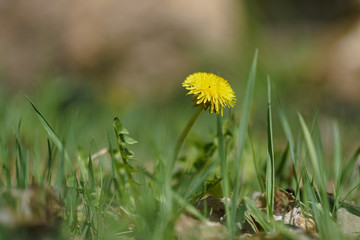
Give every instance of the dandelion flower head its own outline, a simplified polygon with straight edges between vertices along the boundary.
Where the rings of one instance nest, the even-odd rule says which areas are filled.
[[[202,105],[205,110],[210,107],[210,113],[213,113],[215,111],[216,114],[219,114],[221,108],[221,115],[223,115],[223,108],[227,106],[233,108],[236,101],[235,94],[228,82],[224,79],[212,73],[198,72],[199,73],[194,73],[188,76],[182,84],[182,86],[189,90],[188,94],[194,94],[194,99],[195,105]]]

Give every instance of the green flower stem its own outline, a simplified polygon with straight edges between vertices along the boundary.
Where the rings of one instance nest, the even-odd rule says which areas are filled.
[[[203,109],[202,105],[201,107],[200,105],[197,110],[191,118],[182,132],[182,133],[177,142],[174,153],[173,158],[171,169],[171,171],[173,167],[177,158],[182,145],[185,139],[193,125],[199,116]]]

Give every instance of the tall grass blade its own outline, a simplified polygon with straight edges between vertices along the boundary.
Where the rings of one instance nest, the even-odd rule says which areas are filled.
[[[47,175],[46,179],[49,184],[51,183],[51,169],[53,161],[53,155],[51,145],[49,139],[47,139],[48,153],[47,169]]]
[[[317,124],[313,124],[316,126],[313,134],[312,135],[315,147],[318,160],[318,163],[320,171],[323,175],[324,180],[327,181],[327,173],[329,172],[325,165],[324,158],[324,152],[322,140],[319,128]]]
[[[37,185],[41,186],[42,184],[42,175],[40,161],[40,157],[38,141],[36,138],[33,154],[34,160],[34,168],[36,179],[36,181]]]
[[[25,163],[24,154],[20,141],[20,135],[21,119],[18,124],[18,130],[16,134],[15,133],[15,137],[16,143],[15,141],[17,152],[16,167],[16,171],[17,187],[21,188],[25,187]]]
[[[304,175],[310,176],[309,170],[307,169],[306,165],[306,161],[300,161],[300,159],[307,159],[308,153],[308,148],[304,147],[306,148],[304,149],[302,144],[303,138],[303,134],[299,134],[298,137],[296,150],[296,154],[295,156],[297,160],[297,164],[299,165],[300,173],[299,180],[298,182],[300,183]],[[315,133],[315,129],[316,129],[319,112],[320,111],[316,111],[312,124],[310,135],[312,138]],[[296,197],[299,198],[300,194],[300,188],[296,188]],[[302,128],[300,128],[300,132],[303,132]],[[304,152],[303,154],[301,153]],[[325,180],[325,175],[324,178]]]
[[[334,178],[336,185],[335,184],[334,196],[335,202],[333,210],[333,214],[334,213],[338,206],[339,202],[338,203],[338,198],[341,193],[340,189],[341,185],[340,184],[342,168],[342,156],[340,137],[340,133],[338,124],[335,122],[333,123],[334,141]]]
[[[279,112],[281,124],[288,142],[289,146],[290,154],[293,161],[293,170],[294,178],[296,186],[296,193],[298,192],[300,187],[299,180],[297,172],[298,163],[297,156],[295,152],[295,147],[293,135],[291,130],[290,125],[287,118],[285,114],[281,108],[279,108]],[[299,195],[300,194],[296,194],[297,198]]]
[[[256,49],[253,60],[247,84],[244,100],[242,107],[242,114],[239,127],[239,132],[237,150],[237,158],[235,162],[235,182],[233,187],[233,191],[232,203],[236,206],[239,204],[238,197],[241,179],[241,172],[240,168],[241,164],[242,154],[245,143],[250,115],[251,108],[252,104],[253,94],[255,85],[256,73],[258,54],[258,50]],[[234,207],[231,212],[231,220],[232,224],[235,223],[235,218],[237,214],[237,209],[238,208]]]
[[[267,123],[268,147],[267,167],[266,180],[266,189],[267,215],[269,219],[273,218],[274,201],[275,183],[275,173],[274,152],[273,135],[272,124],[272,120],[271,99],[271,84],[269,76],[267,80],[268,86],[268,102]]]
[[[310,133],[309,129],[308,129],[304,120],[300,113],[298,113],[299,120],[301,125],[302,129],[304,135],[307,148],[310,158],[311,165],[313,169],[313,174],[314,174],[318,184],[320,184],[320,190],[322,191],[326,191],[325,180],[325,178],[323,174],[320,170],[319,162],[316,151],[315,146]]]
[[[47,132],[50,138],[54,143],[57,148],[58,148],[60,152],[64,152],[64,157],[67,162],[67,163],[73,170],[73,167],[71,161],[67,152],[63,144],[53,129],[47,121],[40,112],[31,101],[28,97],[29,104],[30,103],[39,119],[41,123]]]
[[[88,175],[89,187],[90,189],[94,189],[94,175],[92,162],[91,151],[91,146],[90,147],[89,154],[88,171]],[[92,146],[93,140],[91,144]]]
[[[29,166],[30,164],[29,151],[27,151],[27,152],[24,165],[24,173],[25,171],[24,183],[25,187],[28,187],[29,186],[30,170]]]

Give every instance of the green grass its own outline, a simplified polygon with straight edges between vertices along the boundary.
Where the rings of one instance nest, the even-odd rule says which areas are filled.
[[[27,106],[39,121],[31,125],[32,131],[39,131],[38,136],[31,139],[21,131],[23,123],[27,123],[27,119],[22,118],[12,136],[4,133],[0,142],[0,189],[2,193],[0,209],[10,207],[19,210],[17,197],[22,198],[22,194],[13,194],[16,189],[22,193],[28,190],[43,194],[45,201],[34,201],[31,209],[31,218],[42,220],[42,225],[29,227],[29,222],[18,223],[12,228],[0,224],[0,239],[8,239],[11,235],[16,239],[23,239],[39,227],[41,236],[62,239],[177,239],[178,235],[186,235],[188,230],[179,230],[178,219],[181,214],[191,215],[199,221],[207,221],[206,211],[200,211],[197,207],[198,200],[207,195],[229,198],[232,202],[225,201],[225,239],[233,239],[242,234],[241,229],[248,223],[255,233],[263,231],[281,234],[285,239],[299,239],[298,235],[280,222],[273,219],[275,188],[294,188],[303,213],[311,213],[317,225],[318,232],[323,239],[345,239],[344,234],[336,224],[336,211],[341,207],[348,206],[343,199],[357,199],[360,179],[355,165],[360,153],[360,147],[348,160],[342,149],[341,129],[335,121],[332,125],[332,159],[328,160],[329,152],[323,143],[317,113],[310,128],[307,120],[299,112],[297,121],[289,121],[286,111],[295,116],[296,111],[284,109],[272,101],[272,89],[270,79],[256,79],[258,52],[255,52],[245,91],[239,90],[238,104],[241,108],[236,108],[221,117],[204,113],[199,119],[207,124],[193,123],[195,134],[189,135],[181,150],[175,143],[178,123],[186,122],[190,117],[190,110],[169,118],[168,125],[164,125],[161,114],[156,114],[153,122],[144,110],[131,116],[145,126],[139,130],[136,126],[128,127],[127,122],[131,125],[131,117],[108,118],[97,123],[103,125],[101,137],[86,135],[94,122],[88,118],[83,119],[84,126],[77,125],[61,126],[62,121],[43,110],[35,100]],[[267,144],[252,131],[258,127],[252,122],[253,102],[256,97],[255,80],[268,85],[268,100],[262,104],[268,108],[262,115],[266,122],[266,131],[263,135]],[[266,211],[259,209],[250,198],[253,191],[265,191]],[[328,203],[326,190],[333,188],[334,205]],[[59,209],[56,214],[41,215],[45,208],[55,209]],[[283,142],[276,140],[284,134]],[[67,137],[65,132],[70,132],[71,137]],[[53,197],[57,203],[50,202]],[[203,237],[194,235],[198,240]],[[176,123],[179,117],[184,118]]]

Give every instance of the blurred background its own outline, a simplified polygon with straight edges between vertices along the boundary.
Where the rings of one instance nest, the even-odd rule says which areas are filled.
[[[21,119],[21,130],[24,141],[32,144],[36,138],[46,148],[46,134],[30,106],[26,97],[30,98],[71,149],[76,147],[88,149],[93,138],[97,149],[107,146],[108,134],[112,134],[111,121],[115,115],[123,121],[134,138],[139,140],[138,149],[138,158],[146,158],[154,140],[160,146],[174,140],[194,110],[189,96],[185,97],[186,91],[181,86],[182,81],[191,73],[199,71],[213,72],[227,79],[233,87],[238,99],[237,110],[241,108],[244,90],[255,49],[259,50],[258,72],[252,125],[256,135],[266,135],[266,75],[272,78],[274,104],[281,105],[298,127],[296,112],[301,112],[310,121],[319,109],[321,126],[331,129],[329,122],[336,118],[340,123],[344,148],[352,152],[360,143],[359,131],[360,105],[360,0],[313,0],[295,1],[280,0],[272,1],[250,0],[237,1],[233,0],[140,0],[136,1],[114,0],[65,0],[50,2],[43,0],[0,0],[0,124],[2,131],[0,138],[2,144],[9,145],[14,143],[14,135]],[[206,113],[199,119],[205,124],[197,124],[192,137],[208,139],[215,127],[215,120]],[[281,139],[281,127],[274,134]],[[323,139],[333,141],[326,133]]]

